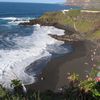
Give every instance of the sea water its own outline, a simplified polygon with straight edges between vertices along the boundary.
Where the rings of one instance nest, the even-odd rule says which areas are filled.
[[[57,40],[49,36],[48,34],[51,34],[64,35],[64,30],[58,29],[52,26],[48,27],[49,26],[41,26],[37,24],[38,25],[28,26],[23,26],[17,25],[21,22],[27,22],[31,19],[33,19],[37,18],[46,12],[51,11],[59,11],[65,9],[72,9],[72,7],[68,6],[53,4],[41,4],[23,3],[0,3],[0,84],[7,88],[10,88],[11,80],[16,79],[17,79],[21,80],[23,84],[31,84],[35,82],[35,77],[37,73],[38,72],[43,68],[42,65],[44,65],[52,58],[53,54],[57,55],[61,55],[70,52],[68,46],[64,46],[64,42],[60,41]],[[35,67],[33,69],[29,69],[29,67],[28,66],[32,64],[32,63],[36,62],[33,67]],[[36,66],[41,62],[43,63],[40,67]]]

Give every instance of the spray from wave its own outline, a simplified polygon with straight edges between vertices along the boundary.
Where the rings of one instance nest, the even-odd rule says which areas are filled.
[[[63,42],[56,40],[50,37],[48,34],[53,34],[62,35],[64,34],[64,30],[59,29],[52,27],[36,25],[32,27],[34,27],[34,30],[32,34],[27,36],[18,36],[14,37],[11,41],[7,36],[8,40],[16,44],[12,47],[14,48],[6,49],[0,49],[0,82],[4,87],[9,88],[10,88],[11,80],[15,79],[19,79],[21,80],[23,84],[30,84],[35,82],[35,70],[39,70],[41,68],[39,67],[38,69],[38,67],[34,70],[33,70],[28,73],[25,71],[27,66],[28,66],[32,63],[39,60],[39,59],[46,58],[45,60],[47,63],[50,59],[52,55],[52,51],[53,52],[57,54],[62,54],[67,53],[70,51],[66,48],[62,47]]]
[[[0,20],[7,21],[8,24],[11,25],[18,25],[20,23],[29,22],[30,19],[34,19],[35,18],[27,17],[20,17],[22,18],[14,17],[2,17],[4,18],[0,18]]]

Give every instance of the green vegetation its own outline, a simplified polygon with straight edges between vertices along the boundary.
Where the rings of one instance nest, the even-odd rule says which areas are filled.
[[[96,82],[95,79],[96,76],[98,72],[97,70],[93,69],[90,74],[89,74],[87,79],[83,81],[80,82],[80,87],[84,89],[86,92],[89,91],[91,92],[93,96],[99,100],[98,98],[100,98],[100,87],[99,89],[100,85],[100,82]]]
[[[23,93],[16,91],[16,93],[14,93],[14,94],[7,91],[1,86],[0,87],[0,100],[100,100],[99,97],[100,99],[100,82],[96,82],[95,79],[96,76],[98,72],[96,69],[93,69],[86,79],[85,80],[81,80],[79,79],[79,75],[75,73],[72,73],[72,74],[68,76],[69,83],[68,86],[67,86],[63,88],[62,89],[61,91],[57,92],[55,92],[48,90],[44,92],[34,91],[35,90],[31,91],[30,90],[26,93]],[[17,80],[13,80],[12,83],[13,86],[16,87],[23,86],[19,84],[22,82],[18,80]]]
[[[93,26],[92,22],[88,21],[81,20],[77,22],[76,23],[76,27],[77,27],[79,32],[84,32],[82,33],[86,32],[89,32],[93,27]]]
[[[6,96],[6,91],[0,84],[0,98],[2,98]]]
[[[99,30],[95,31],[95,32],[88,35],[87,37],[88,39],[97,40],[95,39],[100,39],[100,30]]]
[[[96,65],[99,66],[100,66],[100,62],[96,62]]]
[[[15,79],[11,81],[11,83],[12,81],[11,86],[16,87],[21,87],[22,85],[21,81],[16,79]]]
[[[49,23],[58,23],[62,25],[67,25],[71,26],[77,31],[82,34],[84,34],[84,38],[87,39],[100,39],[100,13],[91,13],[81,12],[81,10],[70,10],[68,11],[64,12],[66,13],[60,12],[51,12],[44,14],[41,18],[40,16],[40,20],[44,21],[45,22],[47,21]]]
[[[73,17],[73,18],[78,17],[81,13],[81,11],[79,10],[69,10],[68,12],[68,16]]]

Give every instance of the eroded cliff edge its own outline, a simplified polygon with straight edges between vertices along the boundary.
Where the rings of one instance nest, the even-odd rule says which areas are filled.
[[[84,71],[88,70],[90,72],[91,69],[94,68],[98,69],[99,72],[100,68],[100,11],[81,10],[64,10],[60,12],[53,12],[47,13],[42,16],[38,19],[32,20],[31,19],[29,23],[22,23],[19,25],[30,25],[39,24],[43,26],[53,26],[57,28],[65,30],[65,35],[60,36],[48,34],[49,35],[54,38],[61,41],[65,41],[65,42],[73,45],[74,50],[71,54],[67,55],[67,58],[64,58],[62,61],[66,60],[63,65],[56,65],[56,66],[51,65],[47,67],[46,68],[41,76],[45,76],[48,77],[47,80],[43,81],[44,82],[41,89],[41,81],[39,85],[35,84],[34,86],[41,90],[44,89],[48,89],[48,87],[52,89],[50,90],[56,90],[60,89],[58,88],[66,85],[66,74],[64,74],[71,71],[75,72],[76,69],[78,69],[78,72],[81,72],[80,76]],[[58,68],[58,66],[59,66],[59,70],[58,71],[59,74],[55,74],[55,68]],[[55,79],[59,79],[58,80],[54,82]],[[51,78],[53,74],[53,76],[54,79]],[[48,84],[48,85],[45,86],[45,84]],[[53,70],[51,70],[52,68]],[[81,71],[82,69],[82,73]],[[54,70],[54,74],[53,73]],[[52,75],[51,74],[52,71]],[[49,83],[51,84],[49,85]],[[52,86],[50,87],[48,86]],[[58,62],[59,64],[59,61]],[[89,69],[86,69],[87,68]],[[50,80],[51,79],[53,80]]]
[[[53,26],[57,28],[65,30],[65,35],[63,36],[57,37],[59,36],[53,35],[55,36],[49,35],[57,39],[62,40],[68,41],[73,42],[71,41],[86,40],[99,41],[100,37],[100,11],[96,11],[80,10],[64,10],[66,11],[56,12],[49,12],[44,14],[44,15],[37,19],[32,20],[28,21],[30,22],[20,23],[20,25],[32,25],[39,24],[43,26]]]

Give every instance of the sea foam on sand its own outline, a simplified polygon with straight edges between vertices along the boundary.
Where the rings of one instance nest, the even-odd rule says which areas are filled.
[[[58,29],[51,26],[51,27],[46,26],[34,25],[34,30],[32,34],[28,36],[24,36],[14,37],[12,40],[12,42],[16,43],[15,48],[16,49],[0,49],[0,82],[3,86],[7,88],[12,88],[10,87],[11,81],[11,80],[15,79],[19,79],[21,80],[23,84],[30,84],[35,82],[35,77],[32,76],[26,73],[25,72],[25,68],[35,61],[38,60],[43,57],[51,57],[52,55],[49,51],[50,49],[56,51],[55,46],[52,46],[52,45],[56,45],[56,47],[58,47],[57,53],[59,54],[59,52],[66,53],[68,52],[68,49],[66,48],[62,48],[61,45],[65,42],[63,42],[56,40],[48,35],[49,34],[53,34],[62,35],[64,34],[64,30]],[[34,71],[32,74],[34,75]],[[52,47],[51,49],[50,46]],[[47,60],[49,60],[48,58]],[[49,46],[49,49],[48,47]]]

